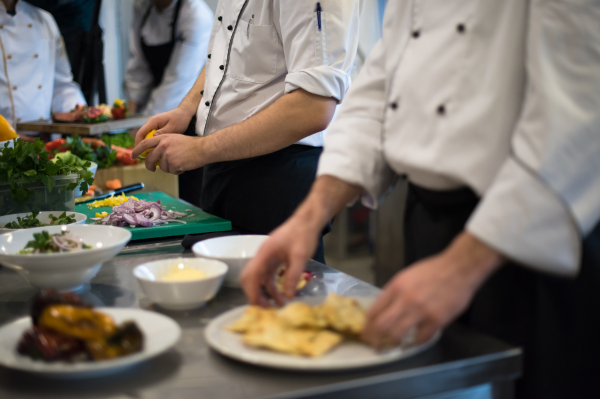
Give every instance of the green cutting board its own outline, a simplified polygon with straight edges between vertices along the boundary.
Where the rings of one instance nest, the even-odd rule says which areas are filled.
[[[195,215],[177,219],[186,223],[169,222],[169,224],[150,227],[124,228],[132,232],[132,240],[159,238],[173,236],[232,230],[231,222],[207,213],[196,207],[184,203],[162,192],[145,193],[132,195],[140,200],[153,201],[160,200],[162,206],[168,207],[166,209]],[[97,213],[105,212],[112,213],[112,207],[89,208],[89,203],[75,205],[75,212],[82,213],[88,217],[87,223],[94,222],[89,218],[95,218]]]

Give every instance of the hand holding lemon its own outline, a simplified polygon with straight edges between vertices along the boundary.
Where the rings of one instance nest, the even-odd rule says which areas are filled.
[[[143,153],[142,152],[138,158],[142,159],[146,157],[146,155],[150,153],[153,150],[151,149],[147,149]],[[146,139],[151,138],[153,137],[156,130],[154,130],[156,129],[152,130],[143,138]],[[160,163],[160,158],[159,160],[155,162],[155,166],[158,167]]]

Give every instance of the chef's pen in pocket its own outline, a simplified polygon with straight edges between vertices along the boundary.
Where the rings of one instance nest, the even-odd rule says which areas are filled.
[[[321,31],[321,14],[322,10],[320,2],[317,2],[316,8],[317,16],[318,30]]]

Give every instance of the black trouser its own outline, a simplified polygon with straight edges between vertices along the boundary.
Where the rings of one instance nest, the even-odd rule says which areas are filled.
[[[596,383],[600,372],[600,223],[594,230],[583,242],[583,252],[580,274],[574,279],[562,278],[535,272],[525,267],[510,263],[498,270],[479,290],[470,307],[459,320],[471,327],[524,348],[524,370],[522,378],[517,381],[516,390],[517,397],[565,398],[600,397],[600,386]],[[410,185],[405,216],[405,256],[406,265],[439,252],[446,247],[463,228],[469,216],[479,200],[475,194],[467,189],[445,192],[437,192]]]
[[[268,234],[288,219],[308,193],[315,179],[318,161],[323,148],[298,145],[293,145],[273,153],[248,159],[215,163],[204,167],[203,185],[201,195],[201,206],[204,211],[231,221],[234,227],[243,232],[259,234]],[[318,250],[312,258],[317,261],[325,263],[322,238],[320,238]]]

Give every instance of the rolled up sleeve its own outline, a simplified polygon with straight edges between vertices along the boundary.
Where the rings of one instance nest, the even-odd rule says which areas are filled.
[[[355,58],[358,45],[359,19],[363,0],[334,0],[321,2],[323,8],[320,17],[320,29],[314,1],[300,0],[282,0],[276,2],[275,13],[280,17],[275,21],[284,49],[284,55],[288,71],[286,78],[285,94],[300,88],[311,93],[326,97],[332,97],[341,102],[350,85],[350,74]]]
[[[528,82],[523,112],[516,126],[513,141],[513,156],[506,162],[467,225],[467,230],[512,259],[535,269],[563,275],[576,275],[579,270],[582,240],[600,220],[600,98],[600,24],[600,2],[596,0],[573,2],[554,0],[534,0],[531,4],[529,33],[527,51],[527,70]]]
[[[317,176],[331,175],[351,184],[360,186],[365,190],[362,199],[364,204],[369,207],[374,208],[378,205],[380,199],[387,191],[393,182],[395,175],[384,160],[381,144],[381,137],[385,107],[385,50],[381,39],[371,52],[342,105],[337,116],[328,129],[323,153],[320,159]]]

